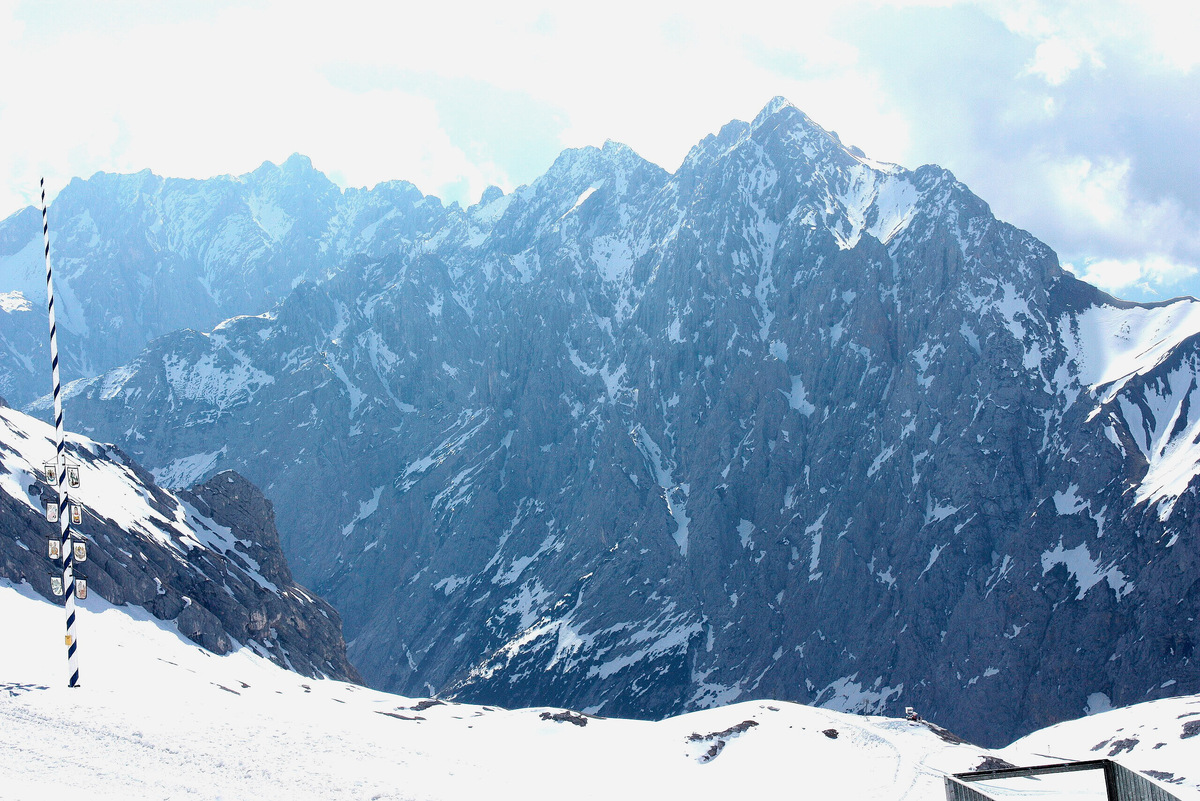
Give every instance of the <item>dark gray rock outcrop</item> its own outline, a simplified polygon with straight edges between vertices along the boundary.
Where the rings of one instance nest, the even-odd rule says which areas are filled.
[[[294,582],[280,548],[271,505],[261,492],[237,473],[227,471],[176,495],[156,486],[152,477],[115,447],[77,440],[68,447],[68,458],[80,467],[84,484],[74,498],[83,504],[83,523],[75,529],[88,542],[88,559],[77,568],[88,581],[88,591],[116,605],[141,606],[160,620],[171,621],[181,634],[214,653],[223,654],[240,644],[304,675],[361,681],[347,658],[338,615],[332,607]],[[42,508],[58,499],[54,489],[45,483],[31,452],[43,459],[54,454],[43,424],[7,410],[0,420],[0,522],[0,578],[28,583],[40,594],[54,601],[49,577],[61,569],[46,559],[46,539],[58,536],[58,525],[47,522]]]

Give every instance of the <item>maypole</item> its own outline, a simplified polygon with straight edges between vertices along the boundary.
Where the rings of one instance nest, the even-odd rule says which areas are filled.
[[[46,199],[43,177],[41,184],[42,214],[46,269],[54,411],[57,446],[55,469],[58,499],[57,516],[60,522],[60,546],[62,570],[62,584],[65,597],[66,625],[65,643],[67,647],[68,671],[68,687],[77,687],[79,682],[77,626],[75,602],[76,591],[74,571],[74,557],[70,531],[72,511],[69,505],[65,437],[59,369],[59,357],[58,353]]]

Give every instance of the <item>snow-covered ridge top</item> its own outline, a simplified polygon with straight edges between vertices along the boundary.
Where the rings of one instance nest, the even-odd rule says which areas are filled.
[[[1094,304],[1080,311],[1064,313],[1056,322],[1066,356],[1055,373],[1055,384],[1069,407],[1080,392],[1089,392],[1096,402],[1089,419],[1109,409],[1113,419],[1123,419],[1130,438],[1145,459],[1146,471],[1137,486],[1136,503],[1157,503],[1160,520],[1168,519],[1176,501],[1200,472],[1200,419],[1194,411],[1196,355],[1182,343],[1200,334],[1200,301],[1187,297],[1153,305],[1124,305]],[[1164,374],[1154,372],[1171,359],[1182,360]],[[1124,451],[1112,428],[1108,437]],[[1140,379],[1153,373],[1157,376],[1153,381]]]
[[[898,165],[872,160],[856,148],[845,146],[835,134],[825,130],[784,98],[776,97],[748,124],[735,121],[724,127],[718,136],[709,136],[692,149],[679,172],[709,168],[727,160],[748,161],[766,180],[759,182],[754,193],[764,199],[771,197],[779,181],[797,180],[805,187],[798,205],[790,211],[790,217],[812,224],[819,220],[844,250],[855,247],[865,232],[887,245],[909,225],[923,200],[938,189],[917,181],[915,174]]]
[[[767,102],[767,103],[755,118],[752,124],[755,128],[768,117],[786,108],[790,108],[798,110],[786,97],[777,95]]]
[[[115,451],[84,436],[68,433],[68,459],[79,466],[80,486],[70,490],[70,502],[81,504],[86,512],[110,521],[125,531],[137,533],[178,553],[201,549],[210,551],[223,557],[228,550],[238,550],[238,545],[227,528],[198,513],[172,494],[146,485],[131,466]],[[45,514],[42,498],[28,491],[39,484],[44,463],[54,463],[56,451],[54,428],[41,421],[10,408],[0,408],[0,490],[39,515]],[[279,590],[260,576],[253,576],[260,585],[274,592]],[[28,547],[40,547],[40,542],[27,542]],[[80,530],[85,537],[89,533],[85,524]]]
[[[795,139],[819,142],[834,151],[844,155],[873,170],[891,174],[906,171],[899,165],[870,158],[857,147],[846,145],[836,132],[826,130],[801,110],[785,98],[777,96],[768,103],[749,125],[746,135],[750,135],[762,128],[777,115],[782,114]]]
[[[1100,692],[1093,695],[1093,711],[1090,716],[1057,724],[1027,735],[1000,752],[1004,759],[1019,764],[1034,764],[1037,760],[1070,759],[1084,760],[1102,758],[1113,758],[1162,782],[1173,794],[1185,799],[1200,799],[1200,775],[1196,772],[1200,761],[1200,696],[1195,695],[1164,699],[1106,711],[1108,698]]]
[[[270,322],[276,319],[277,313],[274,309],[269,311],[255,315],[238,315],[227,319],[217,324],[210,333],[215,333],[227,328],[243,320],[258,319]]]
[[[11,291],[9,292],[0,293],[0,310],[8,313],[26,311],[31,310],[32,306],[30,302],[21,291]]]
[[[886,245],[906,228],[916,214],[921,192],[908,178],[906,174],[883,172],[862,164],[852,170],[848,187],[834,197],[850,224],[849,232],[843,234],[836,225],[829,226],[842,247],[849,248],[857,244],[863,233],[867,233]]]
[[[1058,323],[1068,355],[1067,359],[1075,365],[1076,377],[1081,385],[1090,390],[1104,388],[1104,403],[1114,398],[1132,377],[1148,372],[1162,362],[1183,340],[1200,333],[1200,301],[1190,298],[1180,298],[1161,305],[1120,307],[1107,305],[1094,305],[1073,315],[1064,315]]]

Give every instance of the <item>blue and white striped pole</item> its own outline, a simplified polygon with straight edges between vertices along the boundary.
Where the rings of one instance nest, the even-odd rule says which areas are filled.
[[[61,551],[66,618],[66,632],[65,641],[67,648],[69,687],[77,687],[79,682],[78,645],[76,626],[74,561],[70,532],[70,513],[65,452],[65,433],[63,416],[52,277],[46,196],[43,177],[40,184],[41,189],[43,230],[45,253],[54,408],[57,448],[56,466],[58,503],[61,537]]]

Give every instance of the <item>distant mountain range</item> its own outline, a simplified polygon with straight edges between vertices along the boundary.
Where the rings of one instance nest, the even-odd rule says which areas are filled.
[[[68,413],[91,436],[116,442],[167,486],[186,486],[232,467],[274,501],[284,549],[298,576],[342,612],[352,660],[375,687],[509,705],[549,704],[614,715],[655,717],[752,698],[775,697],[851,711],[895,713],[907,704],[972,740],[991,746],[1086,710],[1200,690],[1195,654],[1200,591],[1196,525],[1200,302],[1134,304],[1116,300],[1064,273],[1050,248],[1003,221],[945,169],[876,163],[777,98],[751,123],[733,122],[698,143],[673,175],[618,144],[565,151],[541,178],[507,195],[492,189],[472,208],[447,207],[402,183],[341,192],[300,158],[241,177],[177,183],[145,174],[72,182],[51,209],[73,355]],[[41,233],[28,210],[0,224],[0,344],[8,349],[6,393],[24,401],[42,393],[34,276]]]
[[[63,370],[72,375],[92,376],[131,360],[152,339],[184,328],[207,331],[228,317],[268,310],[301,281],[324,279],[355,254],[386,254],[445,216],[446,210],[405,182],[382,183],[371,190],[341,190],[298,154],[279,166],[267,163],[250,174],[202,180],[165,179],[146,171],[132,175],[98,174],[87,180],[73,180],[57,197],[49,214],[55,275]],[[49,391],[43,365],[47,362],[44,267],[39,210],[30,207],[0,223],[0,372],[0,392],[13,404],[24,404]]]

